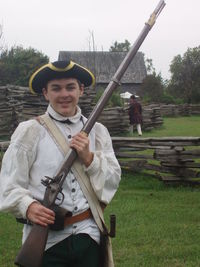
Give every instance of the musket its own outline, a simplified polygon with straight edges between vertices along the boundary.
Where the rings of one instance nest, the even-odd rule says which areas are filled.
[[[133,45],[118,68],[116,72],[106,88],[104,92],[93,110],[84,126],[83,125],[82,132],[86,135],[88,135],[107,103],[116,87],[120,85],[120,81],[125,72],[139,49],[145,38],[155,23],[156,20],[165,5],[165,1],[161,0],[153,12]],[[22,267],[38,267],[41,265],[44,252],[48,235],[49,227],[45,227],[37,224],[34,224],[26,240],[22,246],[15,260],[15,264]],[[46,187],[44,198],[42,204],[46,207],[52,209],[59,193],[63,194],[62,193],[62,187],[67,175],[69,172],[73,163],[77,157],[76,149],[70,149],[68,153],[65,157],[61,166],[56,175],[52,178],[47,177],[42,182]]]

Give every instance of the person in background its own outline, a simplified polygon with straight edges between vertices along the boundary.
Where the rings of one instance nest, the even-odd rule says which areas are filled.
[[[142,107],[140,103],[136,100],[136,96],[134,95],[133,94],[130,98],[129,114],[129,118],[131,127],[130,126],[130,131],[133,132],[134,126],[135,125],[139,136],[142,136],[142,132],[141,128],[142,122]]]

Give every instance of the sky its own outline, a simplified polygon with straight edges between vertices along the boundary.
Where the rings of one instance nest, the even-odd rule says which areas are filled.
[[[132,45],[139,35],[151,14],[160,0],[74,0],[70,1],[64,0],[0,0],[0,23],[3,27],[3,39],[0,41],[9,48],[15,45],[21,45],[25,48],[32,47],[48,56],[52,62],[58,59],[59,51],[86,51],[93,50],[93,43],[96,51],[108,51],[110,47],[115,41],[124,42],[126,38]],[[149,58],[153,60],[153,65],[156,69],[156,73],[160,73],[164,79],[170,79],[169,67],[174,57],[180,54],[181,56],[190,48],[196,47],[200,45],[200,0],[165,0],[166,5],[157,19],[155,24],[144,41],[139,50],[145,54],[145,58]],[[92,43],[92,35],[94,39]]]

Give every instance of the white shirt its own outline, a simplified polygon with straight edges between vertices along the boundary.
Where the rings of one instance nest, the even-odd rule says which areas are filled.
[[[53,177],[63,161],[63,156],[45,128],[34,119],[20,123],[12,136],[10,145],[3,158],[0,176],[0,211],[11,212],[14,216],[26,218],[26,212],[29,205],[36,199],[42,200],[44,196],[45,188],[40,181],[46,176]],[[88,168],[84,167],[85,172],[89,175],[91,184],[99,200],[107,204],[111,201],[119,185],[121,174],[121,169],[113,151],[111,138],[106,128],[101,123],[96,123],[89,135],[90,143],[90,149],[94,154],[94,159]],[[63,185],[64,200],[61,206],[70,211],[75,215],[84,211],[89,208],[88,203],[73,173],[69,172]],[[85,233],[89,234],[95,241],[99,243],[100,239],[99,229],[93,219],[88,219],[66,227],[61,231],[49,231],[46,249],[52,246],[72,234]],[[66,124],[54,121],[66,138],[69,143],[72,136],[81,131],[86,118],[81,115],[81,111],[78,106],[76,115],[70,118],[71,124]],[[67,118],[62,116],[54,111],[49,104],[47,112],[57,120],[66,120]],[[24,242],[31,228],[29,225],[24,225],[22,242]]]

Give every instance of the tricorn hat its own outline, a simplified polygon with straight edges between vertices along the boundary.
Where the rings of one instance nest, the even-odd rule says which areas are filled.
[[[43,88],[45,87],[48,82],[54,79],[71,78],[75,78],[81,82],[86,87],[90,86],[95,84],[95,78],[93,74],[87,69],[76,63],[70,60],[71,61],[58,61],[51,63],[49,63],[41,67],[36,71],[33,74],[30,78],[29,82],[29,86],[30,90],[33,94],[37,93],[41,93]]]

